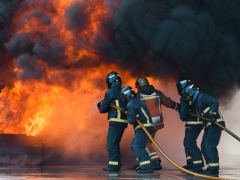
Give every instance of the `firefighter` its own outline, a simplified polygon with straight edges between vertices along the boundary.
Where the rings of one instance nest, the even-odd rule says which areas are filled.
[[[197,139],[203,128],[203,122],[196,118],[188,114],[189,112],[196,113],[194,106],[191,101],[187,100],[185,96],[185,88],[190,85],[193,84],[191,81],[184,78],[180,78],[176,83],[179,95],[181,96],[180,103],[179,115],[181,120],[186,122],[185,127],[186,127],[185,132],[184,143],[183,141],[186,157],[187,165],[184,166],[184,168],[194,172],[200,173],[204,173],[203,172],[202,168],[204,164],[203,163],[202,154],[200,150],[197,145]]]
[[[126,114],[125,114],[119,110],[116,109],[109,106],[112,104],[118,107],[125,109],[124,103],[120,97],[121,85],[121,79],[118,73],[116,72],[112,72],[108,74],[106,78],[106,82],[108,86],[108,90],[105,94],[105,95],[104,99],[97,104],[100,113],[108,113],[109,126],[108,130],[107,143],[108,158],[109,158],[108,166],[103,170],[108,171],[119,171],[121,166],[120,144],[121,139],[125,129],[127,127],[128,123],[126,119]]]
[[[144,77],[142,77],[137,79],[135,84],[138,91],[137,96],[144,101],[148,108],[150,112],[152,119],[154,127],[153,138],[155,137],[156,132],[160,129],[164,127],[162,114],[161,105],[163,105],[168,108],[171,108],[176,110],[179,108],[179,104],[175,102],[170,98],[166,96],[160,91],[155,89],[153,85],[150,85],[148,79]],[[162,169],[160,157],[153,147],[153,146],[150,140],[149,139],[147,146],[147,148],[149,152],[153,166],[154,170],[157,170]]]
[[[221,115],[218,110],[219,108],[219,104],[218,100],[211,96],[207,94],[201,92],[196,88],[194,84],[191,85],[187,86],[185,90],[186,96],[186,98],[192,101],[196,113],[202,116],[206,117],[210,119],[210,121],[203,121],[204,129],[205,127],[204,132],[202,140],[201,147],[202,153],[206,162],[207,168],[205,172],[207,175],[218,176],[219,170],[219,157],[217,147],[219,143],[221,135],[222,129],[218,127],[215,123],[216,122],[217,122],[223,126],[225,126],[225,123]]]
[[[127,86],[125,86],[121,91],[121,96],[124,98],[127,105],[127,118],[128,122],[134,126],[135,134],[131,144],[131,147],[139,163],[139,167],[136,168],[136,172],[139,173],[151,173],[153,170],[149,154],[146,150],[146,146],[148,141],[148,137],[140,126],[140,125],[137,124],[136,119],[139,119],[142,123],[147,129],[150,133],[153,133],[153,126],[151,117],[148,109],[144,102],[140,99],[136,97],[136,95],[134,91],[131,87]]]

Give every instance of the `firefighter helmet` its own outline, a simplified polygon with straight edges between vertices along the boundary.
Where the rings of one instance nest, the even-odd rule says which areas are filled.
[[[140,88],[146,85],[149,85],[149,82],[147,78],[145,77],[141,77],[137,79],[135,83],[136,87],[136,88]]]
[[[119,82],[120,86],[121,84],[121,80],[120,75],[116,72],[113,71],[109,73],[106,78],[106,82],[108,86],[108,88],[112,88],[111,87],[114,82]]]
[[[127,99],[131,98],[135,96],[136,96],[136,94],[133,88],[129,86],[126,86],[121,89],[121,93],[120,93],[122,98]]]
[[[194,83],[191,82],[191,81],[186,78],[179,78],[181,79],[177,80],[176,84],[179,95],[182,96],[186,93],[184,92],[186,87]]]
[[[193,98],[193,97],[197,89],[197,88],[194,84],[190,84],[192,85],[187,86],[185,90],[186,97],[187,96],[191,98]]]

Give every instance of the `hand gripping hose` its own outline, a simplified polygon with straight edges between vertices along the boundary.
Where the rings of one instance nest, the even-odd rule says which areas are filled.
[[[231,131],[217,122],[215,122],[216,125],[225,131],[233,137],[240,142],[240,137],[235,134]],[[211,122],[211,119],[204,117],[201,116],[193,113],[189,112],[190,115],[194,117],[199,118],[203,120]]]
[[[143,125],[138,118],[136,121],[141,127],[144,131],[148,137],[157,149],[162,155],[165,158],[174,166],[184,172],[191,175],[198,177],[207,179],[212,180],[233,180],[235,179],[224,178],[214,177],[201,174],[196,173],[188,170],[182,167],[169,158],[167,155],[160,147],[156,142],[148,131]],[[112,104],[109,106],[118,110],[121,110],[121,108]]]

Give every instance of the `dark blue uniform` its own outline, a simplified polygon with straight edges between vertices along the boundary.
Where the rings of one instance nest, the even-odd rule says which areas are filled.
[[[207,121],[203,121],[205,129],[201,145],[201,149],[204,157],[206,161],[208,171],[209,170],[218,170],[219,168],[219,159],[217,147],[219,143],[221,135],[222,129],[217,126],[213,123]],[[214,98],[204,93],[199,93],[199,94],[196,100],[195,105],[196,111],[201,115],[210,118],[214,117],[217,120],[215,121],[219,123],[225,127],[225,123],[222,117],[218,111],[219,106],[219,102]]]
[[[144,102],[138,98],[134,97],[128,102],[127,107],[128,112],[127,114],[127,118],[128,122],[134,126],[135,134],[133,141],[132,139],[131,147],[135,155],[139,162],[140,168],[143,169],[152,169],[152,166],[148,152],[146,150],[146,146],[148,141],[148,137],[147,136],[140,126],[137,124],[136,119],[139,119],[142,123],[148,130],[151,133],[153,133],[153,126],[151,117],[148,109]]]
[[[194,117],[189,115],[188,113],[191,112],[196,114],[194,107],[190,102],[183,98],[181,98],[180,103],[180,109],[179,111],[180,117],[182,121],[186,121],[186,125],[184,141],[184,145],[187,162],[187,167],[191,169],[198,169],[203,167],[203,163],[202,154],[200,150],[197,145],[197,139],[200,133],[203,128],[203,122],[198,119]]]
[[[114,83],[112,86],[105,94],[104,100],[99,104],[99,109],[101,113],[108,113],[109,126],[107,140],[107,145],[108,155],[109,161],[108,166],[114,169],[119,169],[121,165],[120,144],[121,139],[124,131],[127,126],[128,122],[126,119],[126,114],[123,112],[114,108],[110,107],[110,104],[112,104],[123,109],[125,109],[124,102],[120,99],[120,95],[121,87],[118,83]]]

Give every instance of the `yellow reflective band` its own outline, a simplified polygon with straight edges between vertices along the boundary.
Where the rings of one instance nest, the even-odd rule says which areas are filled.
[[[196,160],[198,161],[193,161],[193,164],[201,164],[202,162],[202,160]]]
[[[147,123],[150,123],[149,118],[144,109],[141,107],[141,110],[144,115],[146,118],[147,119]]]
[[[186,124],[190,125],[199,124],[203,124],[203,122],[201,121],[186,121]]]
[[[119,108],[117,111],[117,119],[121,119],[121,114]],[[121,107],[119,105],[119,100],[115,100],[115,103],[117,107]]]
[[[208,166],[213,166],[211,167],[219,166],[219,163],[208,163]]]
[[[108,174],[108,176],[112,177],[116,177],[120,174]]]
[[[150,156],[157,155],[159,154],[156,152],[152,152],[151,154],[150,152]]]
[[[139,161],[139,158],[136,158],[137,161]]]
[[[157,155],[153,156],[151,156],[151,160],[155,159],[159,159],[159,156]]]
[[[186,159],[189,160],[191,159],[191,156],[187,156]]]
[[[111,118],[108,120],[111,122],[117,122],[124,123],[128,123],[128,121],[123,119]]]
[[[217,122],[221,122],[225,121],[221,118],[222,119],[217,119],[216,123]]]
[[[211,122],[209,122],[208,124],[207,122],[206,128],[211,125]]]
[[[141,166],[152,163],[149,161],[151,160],[147,160],[147,161],[140,162],[139,165]]]
[[[217,113],[218,112],[214,112],[210,111],[209,113],[216,115]]]
[[[116,165],[120,164],[116,161],[109,161],[109,163],[107,164],[112,165]]]
[[[208,107],[204,109],[203,112],[205,115],[210,109],[210,107]]]
[[[153,127],[153,124],[151,123],[147,124],[143,124],[144,127]],[[137,126],[136,126],[135,130],[136,130],[142,127],[139,125]]]
[[[141,98],[141,100],[147,100],[159,98],[159,96],[149,96]]]

